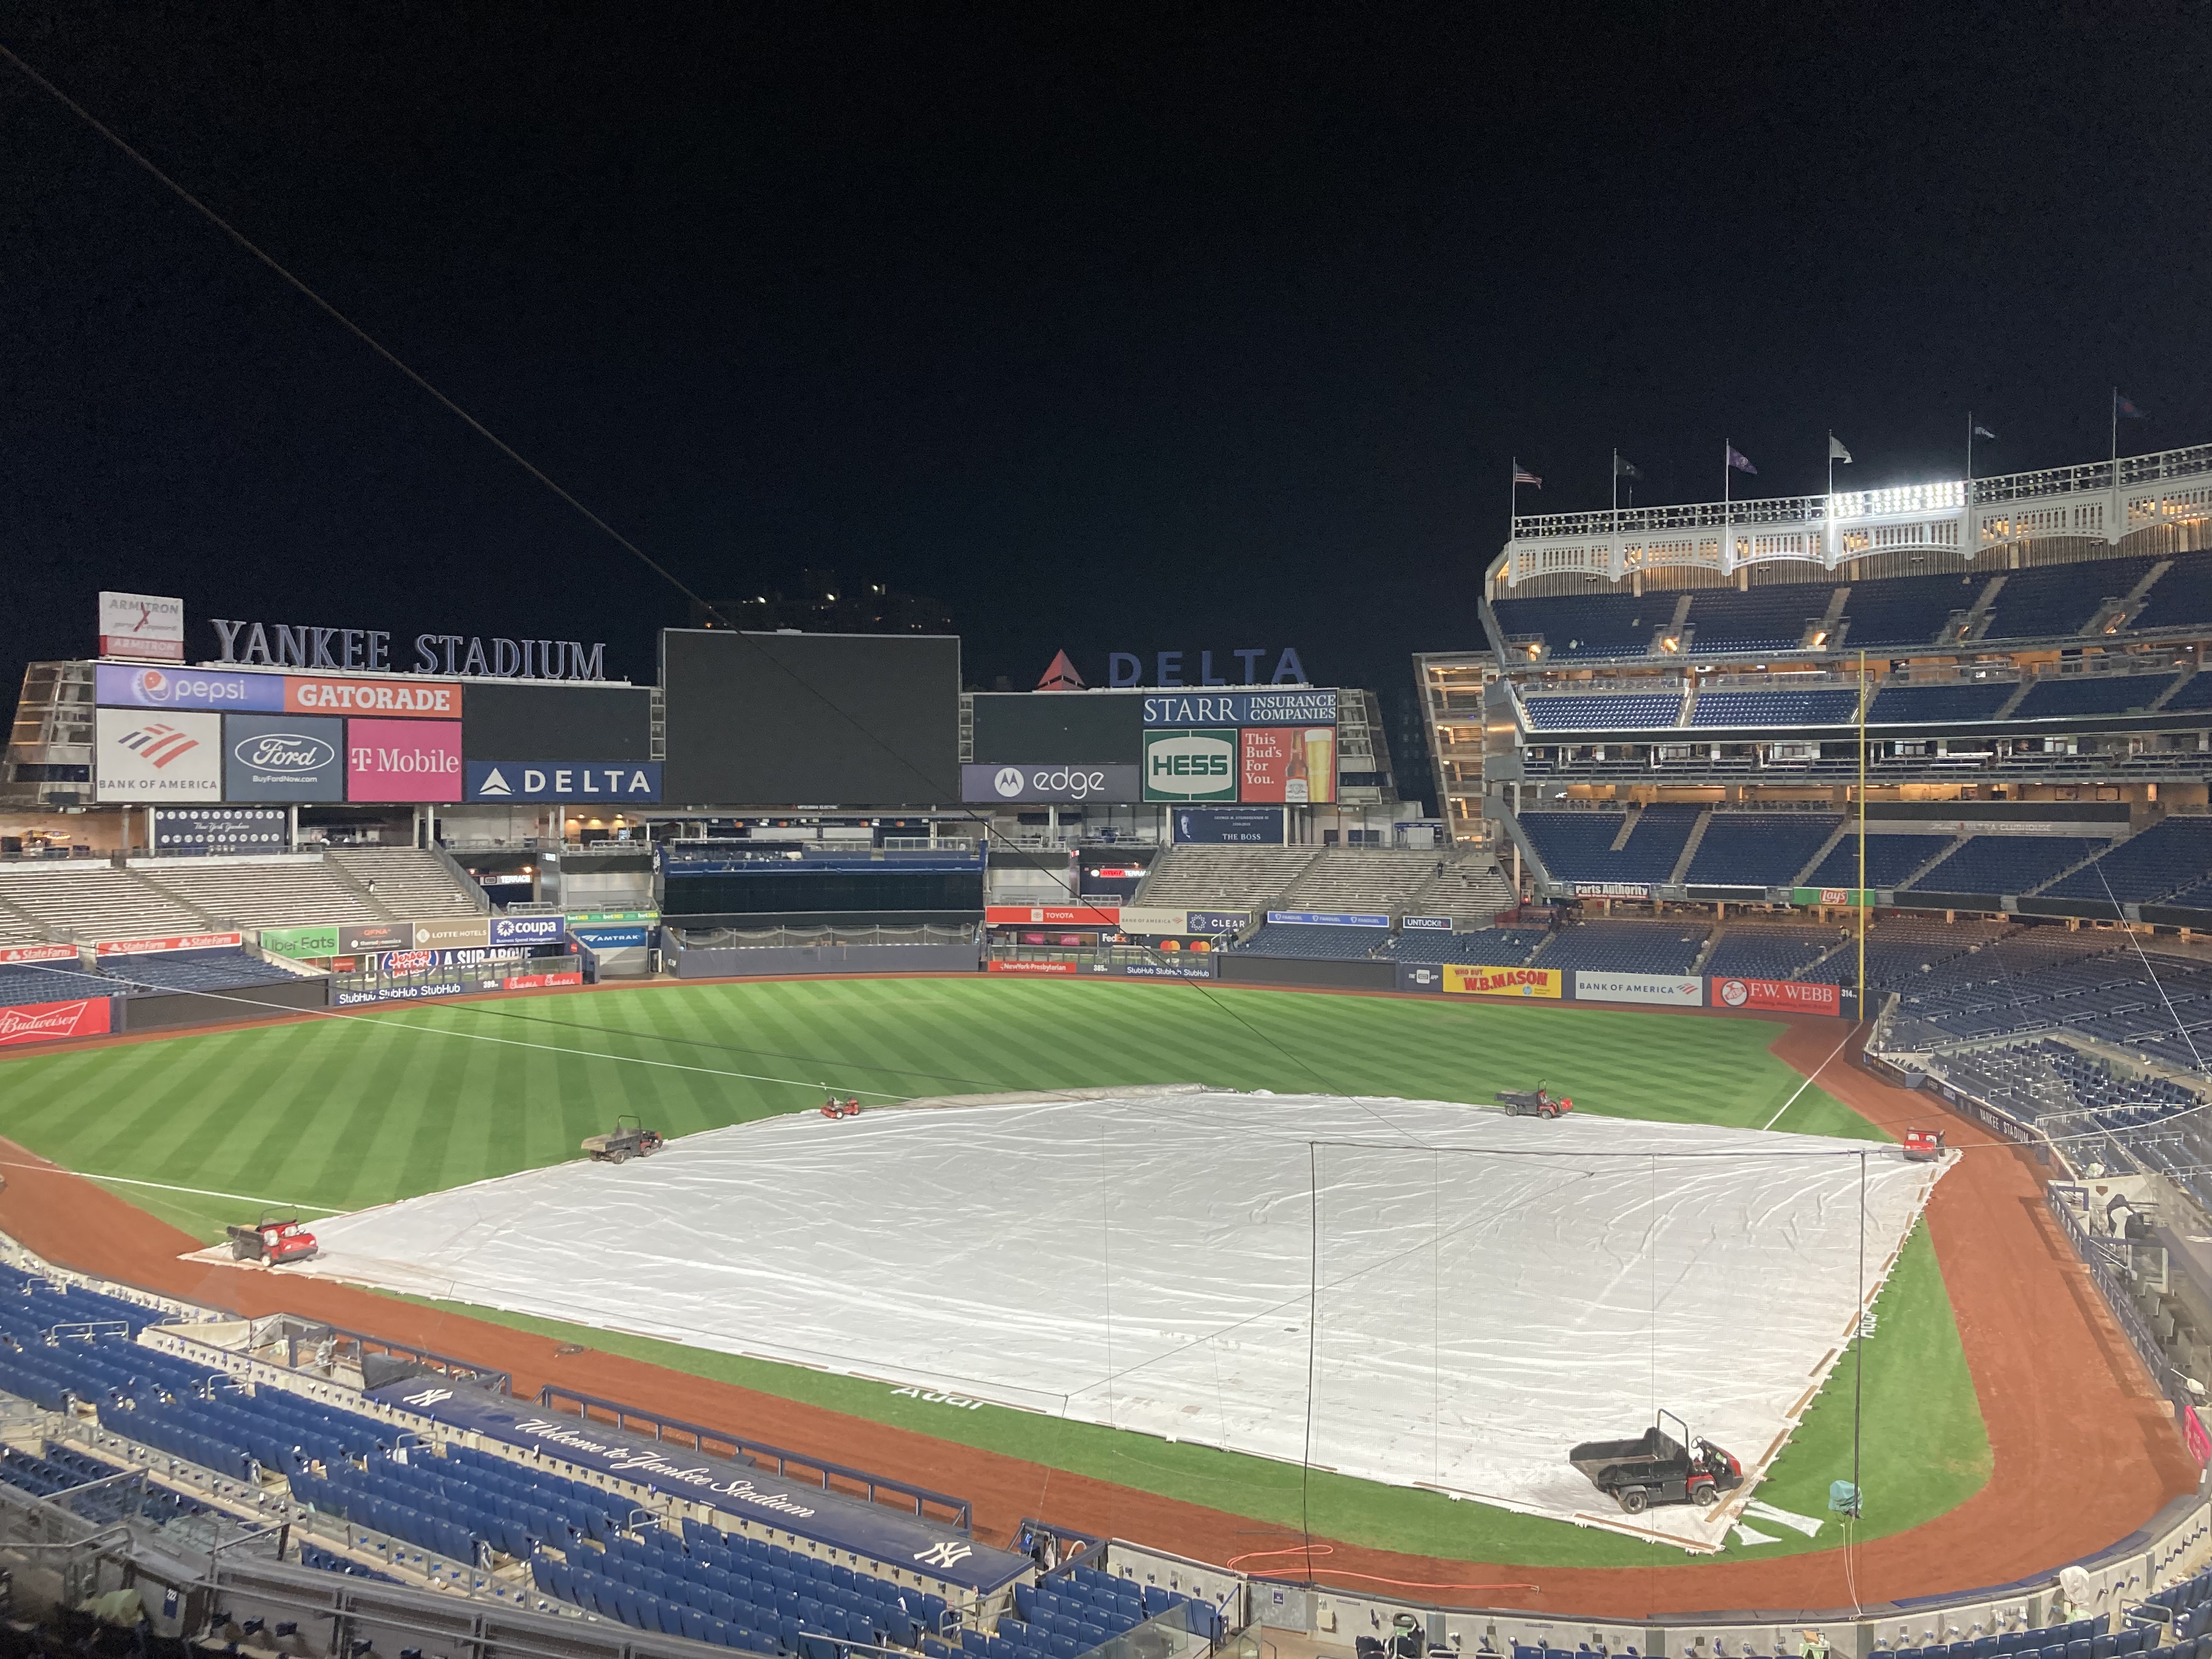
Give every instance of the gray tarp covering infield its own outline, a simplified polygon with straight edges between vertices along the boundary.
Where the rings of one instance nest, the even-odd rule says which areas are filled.
[[[1940,1172],[1881,1143],[1576,1115],[1550,1122],[1463,1105],[1398,1100],[1133,1091],[1112,1097],[872,1112],[854,1120],[789,1115],[684,1138],[652,1159],[617,1167],[573,1162],[317,1223],[319,1275],[796,1363],[1296,1462],[1396,1484],[1431,1486],[1528,1511],[1660,1532],[1689,1544],[1717,1544],[1726,1518],[1676,1508],[1628,1521],[1565,1461],[1574,1443],[1637,1434],[1662,1404],[1753,1467],[1765,1461],[1843,1346],[1859,1303],[1861,1164],[1867,1173],[1863,1266],[1869,1297]]]

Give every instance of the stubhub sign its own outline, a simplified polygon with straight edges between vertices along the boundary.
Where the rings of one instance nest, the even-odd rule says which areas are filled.
[[[593,763],[535,761],[469,761],[465,763],[464,799],[469,802],[582,802],[657,803],[660,799],[662,763]]]

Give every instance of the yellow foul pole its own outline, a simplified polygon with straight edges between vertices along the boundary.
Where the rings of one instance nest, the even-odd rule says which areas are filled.
[[[1866,822],[1867,782],[1866,712],[1867,697],[1866,655],[1863,648],[1860,653],[1857,749],[1858,769],[1858,837],[1859,848],[1856,895],[1859,923],[1857,947],[1858,1018],[1863,1022],[1867,1007],[1865,957],[1868,912],[1866,888]]]

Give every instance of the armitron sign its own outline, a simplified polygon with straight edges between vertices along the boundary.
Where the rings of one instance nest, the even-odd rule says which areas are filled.
[[[1563,995],[1563,970],[1513,967],[1489,967],[1443,963],[1443,989],[1446,993],[1559,999]]]

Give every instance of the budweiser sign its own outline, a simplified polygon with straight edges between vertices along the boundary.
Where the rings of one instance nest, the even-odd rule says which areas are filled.
[[[0,1045],[12,1045],[110,1033],[111,999],[101,997],[64,1002],[0,1006]]]

